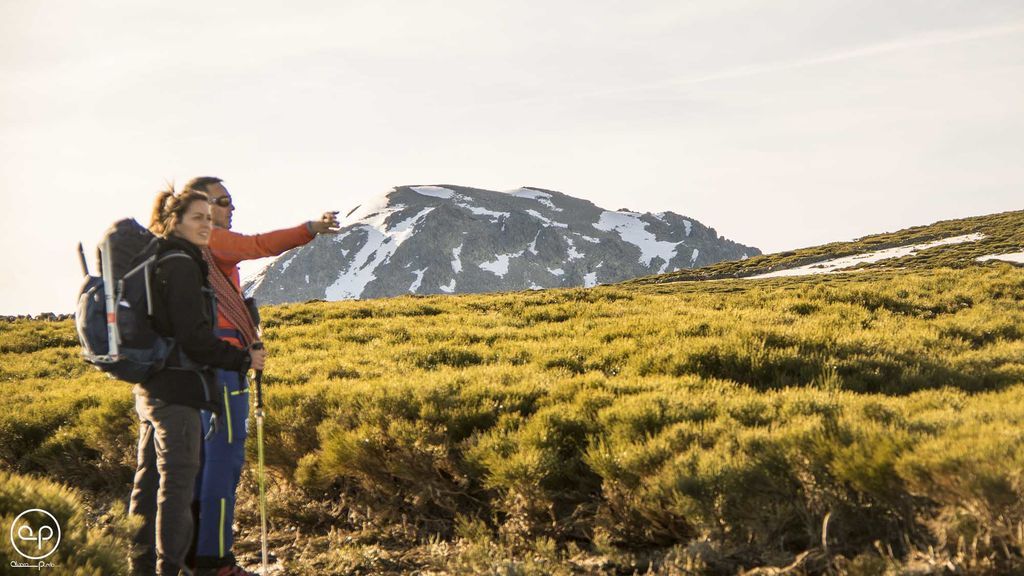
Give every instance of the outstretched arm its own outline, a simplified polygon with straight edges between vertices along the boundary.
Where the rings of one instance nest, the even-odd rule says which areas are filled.
[[[315,234],[307,222],[293,228],[274,231],[262,234],[247,235],[220,228],[214,228],[210,238],[209,247],[214,258],[218,265],[224,265],[233,266],[242,261],[278,255],[292,248],[306,244],[314,238]]]

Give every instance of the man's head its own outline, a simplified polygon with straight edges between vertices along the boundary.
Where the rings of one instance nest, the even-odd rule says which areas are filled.
[[[183,189],[203,192],[209,197],[214,227],[230,229],[234,206],[228,190],[224,187],[220,178],[208,176],[194,178],[187,183]]]

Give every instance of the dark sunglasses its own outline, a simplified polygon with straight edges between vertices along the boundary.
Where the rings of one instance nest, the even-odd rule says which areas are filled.
[[[233,207],[231,196],[222,196],[214,199],[210,199],[211,203],[221,207]]]

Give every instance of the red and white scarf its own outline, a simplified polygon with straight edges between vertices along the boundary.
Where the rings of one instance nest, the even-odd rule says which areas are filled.
[[[209,248],[204,245],[201,249],[204,259],[209,267],[210,271],[208,278],[216,296],[218,315],[222,316],[240,332],[243,346],[248,346],[258,340],[257,330],[239,289],[232,283],[215,262]],[[218,319],[214,319],[215,324]]]

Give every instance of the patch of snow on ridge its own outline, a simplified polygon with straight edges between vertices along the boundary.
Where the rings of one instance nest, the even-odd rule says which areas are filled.
[[[352,229],[357,229],[362,226],[369,226],[385,234],[388,227],[386,223],[389,217],[405,209],[405,205],[396,205],[394,206],[385,206],[373,208],[371,212],[363,214],[362,209],[353,214],[353,217],[360,215],[359,219],[351,221],[345,225],[346,230],[345,234]]]
[[[503,217],[509,217],[511,213],[505,212],[495,212],[472,204],[470,198],[447,188],[436,186],[415,186],[410,189],[421,195],[438,198],[446,200],[451,200],[454,205],[458,206],[478,215],[482,215],[496,221]]]
[[[545,223],[546,225],[551,226],[563,228],[568,228],[568,224],[561,223],[553,221],[545,217],[538,212],[532,209],[528,209],[524,211],[531,216]]]
[[[685,234],[688,238],[690,236],[692,228],[692,222],[684,218],[682,219],[685,229]],[[664,222],[668,223],[665,217],[669,214],[675,214],[670,212],[661,212],[654,215],[655,217]]]
[[[588,288],[593,287],[597,285],[597,272],[592,272],[584,275],[584,287]]]
[[[577,250],[574,244],[570,238],[565,238],[569,245],[569,248],[567,252],[567,255],[570,260],[575,260],[583,258],[585,255]]]
[[[423,268],[425,269],[413,271],[415,275],[416,273],[416,278],[410,287],[409,290],[410,293],[416,293],[421,285],[425,272],[428,268]]]
[[[292,261],[298,255],[298,251],[296,251],[286,258],[281,264],[280,272],[285,272]]]
[[[388,228],[388,235],[394,238],[397,246],[405,242],[413,233],[416,225],[434,209],[432,206],[421,211],[417,214],[403,221]]]
[[[510,216],[510,212],[497,212],[489,210],[463,202],[459,202],[456,204],[476,214],[486,216],[496,221],[504,217],[506,218]]]
[[[537,190],[526,188],[521,188],[511,192],[513,196],[535,200],[551,209],[555,211],[563,211],[563,209],[556,206],[552,201],[553,195]]]
[[[410,188],[415,192],[421,195],[446,199],[451,199],[456,196],[457,196],[455,192],[446,188],[435,186],[418,186]]]
[[[359,298],[368,283],[376,279],[375,270],[382,264],[388,261],[401,244],[411,237],[417,224],[435,208],[425,208],[415,215],[400,222],[389,225],[385,222],[389,216],[403,209],[403,205],[379,210],[364,217],[362,223],[353,226],[352,231],[361,230],[366,234],[365,242],[356,254],[349,262],[347,268],[341,271],[334,283],[325,290],[326,300],[337,300]]]
[[[789,269],[781,270],[753,276],[745,277],[749,279],[756,279],[834,273],[864,263],[872,263],[890,259],[902,258],[932,248],[947,245],[978,241],[986,237],[984,234],[977,233],[952,237],[926,243],[896,247],[872,252],[843,257]]]
[[[501,254],[496,256],[496,260],[488,262],[483,262],[479,264],[480,268],[491,272],[500,277],[503,277],[506,273],[507,275],[510,258],[510,254]]]
[[[462,272],[461,253],[463,244],[461,244],[454,249],[453,250],[452,270],[456,273]]]
[[[244,290],[243,296],[248,297],[252,297],[262,284],[266,277],[266,273],[269,267],[265,267],[253,276],[242,279],[242,286],[248,285],[248,288]]]
[[[560,276],[564,274],[564,270],[560,268],[554,269],[549,268],[547,269],[551,274]]]
[[[402,205],[389,206],[389,197],[397,191],[393,189],[387,193],[376,196],[361,204],[345,216],[341,221],[341,227],[344,227],[360,223],[365,223],[368,218],[378,215],[382,212],[385,212],[384,217],[391,213],[396,212],[404,208]]]
[[[699,255],[699,249],[695,248],[692,253],[691,258],[691,264],[695,263]]]
[[[449,293],[453,293],[456,285],[456,281],[453,277],[450,282],[446,285],[439,286],[439,288],[442,292]]]
[[[358,252],[349,263],[347,269],[341,271],[338,278],[325,291],[325,300],[338,300],[359,298],[368,283],[376,279],[375,272],[376,268],[388,259],[397,248],[396,243],[388,242],[391,238],[372,226],[364,225],[359,228],[364,231],[366,235],[365,242]]]
[[[600,230],[617,232],[623,241],[630,243],[639,247],[641,252],[640,262],[649,266],[655,257],[661,257],[664,263],[658,272],[663,272],[667,267],[669,262],[675,255],[678,243],[659,241],[646,228],[647,224],[641,220],[639,214],[632,212],[614,212],[604,211],[594,227]]]
[[[1020,264],[1024,264],[1024,252],[1016,252],[1018,253],[998,254],[987,255],[976,258],[976,261],[982,262],[996,260]]]
[[[506,254],[500,254],[496,255],[496,260],[480,263],[479,268],[489,271],[500,277],[504,277],[508,272],[510,259],[516,257],[522,256],[524,252],[520,251],[521,252]]]
[[[538,253],[536,250],[536,243],[539,237],[540,231],[538,231],[534,238],[531,242],[528,247],[528,249],[532,254],[537,255]]]

